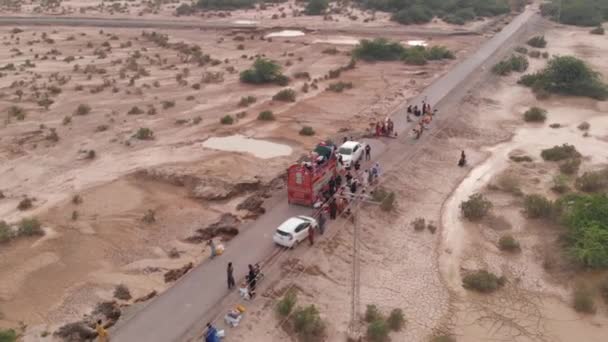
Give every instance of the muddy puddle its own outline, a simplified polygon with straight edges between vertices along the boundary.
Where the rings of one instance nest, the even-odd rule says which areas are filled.
[[[302,31],[296,30],[283,30],[281,31],[273,32],[266,35],[265,38],[286,37],[300,37],[305,35],[306,34]]]
[[[254,139],[241,135],[231,135],[233,136],[211,138],[203,142],[203,147],[217,150],[233,152],[242,152],[249,153],[261,159],[266,159],[290,155],[292,152],[292,148],[287,145],[261,140]]]
[[[315,44],[324,44],[345,45],[355,45],[359,44],[359,39],[353,37],[343,36],[336,36],[334,37],[328,37],[317,39],[316,39],[312,42]]]

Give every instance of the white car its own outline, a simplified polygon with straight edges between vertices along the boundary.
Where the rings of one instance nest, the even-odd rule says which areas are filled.
[[[350,167],[357,161],[361,160],[363,156],[364,150],[364,144],[359,142],[353,141],[347,141],[341,145],[338,150],[338,154],[342,157],[344,167]]]
[[[273,236],[273,241],[277,244],[288,248],[292,248],[300,242],[308,237],[310,228],[315,229],[318,227],[317,221],[313,218],[306,216],[297,216],[288,219],[279,226]]]

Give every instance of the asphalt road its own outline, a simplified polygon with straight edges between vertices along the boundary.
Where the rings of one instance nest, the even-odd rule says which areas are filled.
[[[0,16],[0,26],[65,26],[123,28],[178,29],[221,30],[229,30],[233,29],[244,30],[280,30],[289,29],[294,30],[313,31],[323,33],[347,33],[355,35],[379,35],[406,34],[425,37],[436,36],[471,35],[479,33],[466,30],[449,31],[445,30],[414,29],[402,27],[370,27],[320,28],[313,30],[295,25],[277,27],[271,26],[259,26],[255,24],[236,24],[229,21],[218,20],[214,21],[185,19],[154,19],[132,18],[83,17],[61,16],[43,16],[39,17],[21,16]]]
[[[120,323],[112,334],[112,341],[119,342],[145,341],[154,342],[184,341],[191,335],[193,330],[203,326],[210,313],[226,309],[216,307],[228,293],[225,282],[225,269],[227,261],[232,261],[239,278],[244,276],[248,264],[268,258],[278,248],[273,245],[271,236],[275,228],[284,220],[294,215],[309,214],[311,209],[287,205],[286,194],[282,193],[271,199],[267,205],[269,211],[255,221],[240,228],[241,233],[229,243],[223,256],[203,263],[196,267],[165,292],[151,301],[134,316]],[[526,30],[532,18],[537,18],[534,10],[528,9],[517,17],[499,33],[480,47],[478,51],[436,81],[420,95],[407,102],[417,104],[425,98],[432,104],[439,104],[448,94],[461,93],[464,89],[463,84],[476,73],[483,72],[489,63],[496,59],[515,38]],[[385,148],[389,149],[393,141],[396,147],[402,146],[398,140],[385,139],[385,141],[369,140],[375,152],[373,158],[381,158]],[[410,126],[405,119],[404,110],[405,104],[393,116],[397,130],[403,137]],[[441,118],[450,114],[440,112]],[[418,142],[424,143],[424,138]]]

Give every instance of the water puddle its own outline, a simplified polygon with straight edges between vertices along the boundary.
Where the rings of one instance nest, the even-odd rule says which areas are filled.
[[[210,138],[203,143],[203,147],[217,150],[235,152],[244,152],[249,153],[259,158],[266,159],[283,156],[289,156],[292,152],[292,148],[287,145],[249,138],[242,135],[234,135],[232,136]]]
[[[352,37],[340,36],[336,36],[338,37],[329,37],[325,39],[316,39],[312,42],[315,44],[322,43],[328,44],[343,45],[358,45],[360,40]]]
[[[265,38],[284,37],[298,37],[303,36],[306,34],[304,32],[297,30],[284,30],[276,32],[269,33],[269,34],[265,36]]]
[[[429,44],[424,40],[409,40],[405,43],[409,46],[421,46],[425,47]]]
[[[232,22],[238,25],[256,25],[258,23],[257,21],[249,20],[236,20]]]

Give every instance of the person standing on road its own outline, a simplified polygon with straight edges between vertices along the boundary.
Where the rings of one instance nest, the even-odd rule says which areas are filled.
[[[248,266],[249,270],[248,277],[247,275],[249,286],[250,292],[250,297],[252,298],[255,296],[256,280],[257,275],[254,268],[250,263]]]
[[[366,144],[365,149],[365,160],[367,161],[371,160],[371,146],[368,144]]]
[[[211,239],[208,242],[209,247],[210,245],[210,258],[213,259],[216,255],[216,247],[214,242],[213,239]]]
[[[320,213],[318,221],[320,234],[323,235],[325,230],[325,225],[326,221],[325,214],[325,210],[322,210]]]
[[[105,342],[109,341],[109,335],[107,331],[103,326],[102,324],[102,320],[98,320],[96,324],[97,340],[99,342]]]
[[[310,244],[310,246],[314,245],[314,240],[315,228],[311,225],[308,230],[308,237]]]
[[[333,197],[329,204],[330,219],[333,220],[337,219],[336,218],[337,212],[337,205],[335,197],[334,199]]]
[[[227,272],[227,280],[228,288],[229,290],[233,288],[235,286],[235,282],[233,274],[233,267],[232,262],[230,262],[228,263]]]

